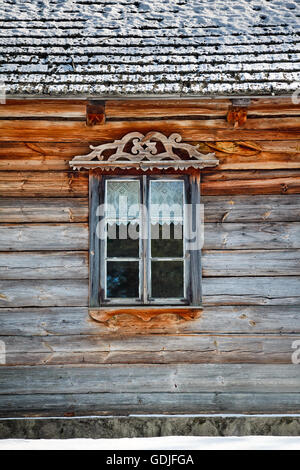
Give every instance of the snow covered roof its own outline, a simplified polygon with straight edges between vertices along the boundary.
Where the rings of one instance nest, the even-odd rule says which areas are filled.
[[[200,96],[289,94],[299,86],[300,79],[299,40],[299,1],[235,0],[136,0],[0,0],[0,80],[5,82],[7,93],[17,95],[56,95],[105,96],[156,95]]]

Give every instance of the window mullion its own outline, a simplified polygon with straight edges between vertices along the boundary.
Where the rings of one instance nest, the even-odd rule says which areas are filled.
[[[149,245],[148,247],[149,239],[148,241],[149,229],[148,215],[149,209],[148,204],[149,182],[149,178],[145,175],[143,175],[142,180],[142,207],[140,212],[141,214],[141,231],[142,253],[142,302],[145,304],[149,303],[148,298],[148,253]]]

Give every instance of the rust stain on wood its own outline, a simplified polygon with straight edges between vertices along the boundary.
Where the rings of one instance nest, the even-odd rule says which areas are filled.
[[[91,318],[99,322],[106,322],[116,316],[121,315],[129,315],[137,318],[145,322],[149,322],[153,319],[161,315],[167,314],[178,318],[178,316],[186,320],[193,320],[197,318],[201,315],[202,311],[201,307],[190,308],[186,307],[131,307],[107,308],[103,307],[98,309],[90,309],[89,314]]]

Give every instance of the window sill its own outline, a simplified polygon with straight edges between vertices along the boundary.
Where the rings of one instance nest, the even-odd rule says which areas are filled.
[[[109,307],[89,308],[89,314],[91,318],[99,322],[105,322],[117,315],[133,315],[141,319],[146,322],[151,320],[159,315],[164,314],[172,314],[181,316],[185,320],[193,320],[199,317],[202,311],[202,306],[176,306],[172,307],[156,306],[139,306],[129,307],[124,306],[122,307]]]

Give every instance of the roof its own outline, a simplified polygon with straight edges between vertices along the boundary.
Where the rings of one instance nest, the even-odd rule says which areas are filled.
[[[94,96],[192,96],[271,95],[288,94],[300,86],[299,33],[299,5],[297,1],[233,0],[200,1],[196,0],[29,0],[1,0],[0,5],[1,19],[0,80],[5,82],[7,93],[14,95],[65,95]]]

